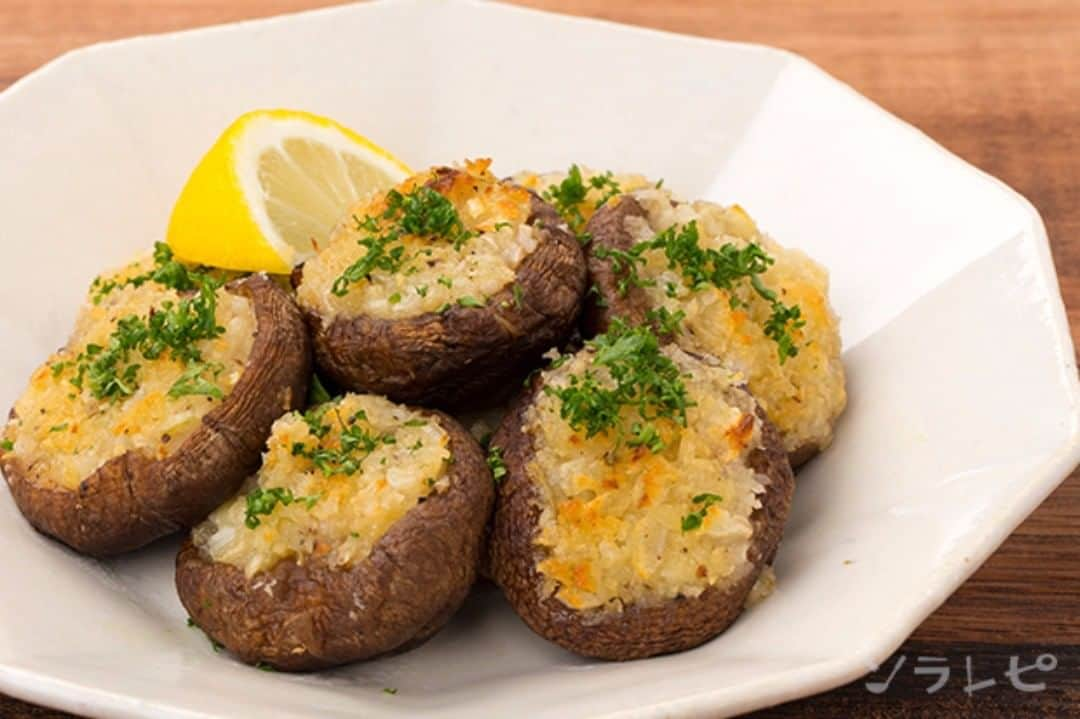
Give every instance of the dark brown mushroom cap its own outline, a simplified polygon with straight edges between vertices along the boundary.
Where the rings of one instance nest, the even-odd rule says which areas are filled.
[[[303,406],[311,371],[310,345],[301,315],[289,295],[265,275],[253,275],[229,284],[227,290],[250,300],[256,318],[256,334],[245,370],[231,393],[202,418],[200,427],[171,455],[157,460],[143,450],[131,450],[106,462],[73,490],[42,486],[33,482],[21,459],[12,452],[4,453],[0,463],[17,506],[34,527],[85,554],[102,557],[137,549],[158,538],[198,523],[235,491],[257,466],[273,422],[285,412]]]
[[[361,316],[328,318],[310,308],[303,308],[311,331],[317,366],[335,383],[347,389],[384,395],[395,401],[456,409],[494,405],[505,398],[503,388],[528,372],[540,354],[563,340],[577,323],[585,288],[585,259],[579,242],[569,233],[555,209],[531,193],[531,213],[526,222],[538,228],[538,246],[520,263],[515,281],[490,297],[483,307],[452,306],[443,313],[431,312],[400,320]],[[446,182],[453,170],[441,172],[435,182]],[[519,287],[519,296],[515,298],[514,283]]]
[[[290,558],[248,579],[240,568],[213,560],[189,540],[179,552],[176,565],[176,584],[181,601],[197,625],[247,663],[262,662],[281,670],[306,671],[333,666],[415,646],[439,630],[460,607],[475,579],[483,531],[494,500],[493,482],[480,446],[456,421],[441,412],[429,411],[449,435],[452,460],[449,488],[414,506],[377,541],[368,557],[348,568],[335,568],[316,557],[299,564]]]
[[[594,214],[587,224],[586,231],[592,238],[586,250],[586,259],[590,286],[583,314],[583,333],[588,338],[607,331],[612,319],[618,317],[635,326],[645,324],[647,320],[647,312],[652,309],[650,299],[641,287],[629,286],[625,294],[618,292],[618,282],[626,273],[616,273],[609,258],[600,258],[595,251],[600,248],[628,252],[636,242],[624,225],[627,217],[646,218],[646,210],[630,195],[623,195],[613,202],[608,203]]]
[[[585,656],[613,660],[627,660],[686,650],[701,644],[723,632],[742,612],[748,595],[764,566],[771,562],[780,541],[794,490],[793,474],[774,428],[758,410],[763,422],[762,447],[751,453],[747,461],[767,486],[761,498],[761,505],[750,517],[754,533],[748,552],[749,569],[735,582],[726,586],[714,585],[695,598],[682,597],[649,605],[629,604],[621,612],[599,609],[577,611],[544,592],[544,579],[537,569],[543,551],[534,545],[540,513],[535,487],[525,470],[534,453],[533,438],[524,429],[525,412],[538,395],[541,386],[539,380],[515,401],[491,443],[502,448],[507,474],[499,488],[489,551],[492,576],[518,614],[535,633],[569,650]]]

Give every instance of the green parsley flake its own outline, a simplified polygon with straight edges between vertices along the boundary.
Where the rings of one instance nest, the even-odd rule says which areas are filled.
[[[453,203],[431,187],[421,186],[404,194],[392,188],[386,195],[386,209],[376,217],[353,218],[358,231],[368,233],[357,241],[367,251],[334,280],[331,292],[338,296],[345,296],[352,285],[368,279],[373,272],[380,270],[392,274],[397,272],[406,264],[405,248],[401,241],[405,235],[448,241],[458,252],[474,234],[466,229]]]
[[[697,510],[681,518],[681,526],[682,532],[686,532],[695,530],[701,527],[710,506],[714,504],[722,501],[722,497],[718,495],[710,493],[705,493],[694,496],[692,499],[692,503],[700,506]]]
[[[389,246],[399,240],[400,235],[392,233],[381,237],[365,237],[358,240],[359,244],[366,248],[366,252],[343,272],[333,283],[331,290],[334,295],[343,296],[348,293],[350,285],[366,280],[374,271],[381,270],[391,273],[398,271],[405,262],[403,245]]]
[[[305,457],[327,476],[343,475],[350,476],[360,470],[363,460],[381,444],[389,445],[396,443],[396,438],[390,434],[377,435],[356,424],[359,421],[368,419],[361,409],[346,420],[341,417],[334,405],[325,404],[307,411],[303,417],[311,434],[321,441],[312,446],[300,441],[292,444],[291,455]],[[330,432],[333,426],[323,422],[332,409],[340,429],[337,447],[324,447],[322,441]]]
[[[681,322],[685,317],[685,313],[682,309],[672,313],[664,306],[654,310],[649,310],[646,314],[646,319],[655,326],[659,333],[665,335],[672,335],[677,334],[680,330]]]
[[[503,449],[497,446],[493,446],[489,448],[486,460],[494,481],[497,485],[506,475],[508,470],[503,457]]]
[[[165,243],[155,242],[153,256],[155,267],[149,272],[134,276],[122,281],[95,279],[91,285],[92,299],[93,304],[100,304],[103,298],[116,289],[128,286],[138,287],[148,281],[153,281],[164,286],[181,292],[193,290],[207,280],[211,276],[202,270],[193,270],[174,259],[171,248]]]
[[[319,495],[305,496],[294,496],[291,489],[279,487],[267,489],[256,488],[249,492],[246,497],[245,524],[249,529],[254,529],[261,525],[260,515],[271,515],[278,505],[287,506],[296,502],[303,502],[309,510],[319,501]]]
[[[567,386],[561,387],[545,386],[544,392],[560,400],[560,417],[576,430],[584,430],[588,438],[615,429],[617,444],[626,443],[629,447],[644,446],[653,452],[660,452],[666,446],[653,422],[665,418],[685,427],[687,420],[686,409],[694,404],[689,400],[683,378],[677,366],[662,352],[658,338],[648,326],[631,327],[616,317],[607,333],[599,335],[586,343],[595,350],[591,367],[605,367],[614,384],[603,381],[592,368],[570,376]],[[622,421],[624,407],[632,407],[638,419],[627,429]]]
[[[203,376],[204,373],[209,372],[216,378],[223,370],[223,366],[219,363],[207,363],[197,362],[190,365],[169,390],[168,396],[174,398],[192,395],[203,395],[219,399],[223,398],[223,392],[217,385]]]
[[[331,401],[331,396],[318,375],[313,373],[309,384],[308,401],[308,405],[318,405]]]
[[[331,429],[330,425],[324,424],[322,421],[324,417],[334,406],[327,403],[308,409],[302,416],[303,420],[307,426],[310,433],[318,438],[324,437]]]
[[[599,199],[593,204],[591,211],[597,210],[623,191],[609,170],[585,180],[579,167],[574,163],[568,170],[566,178],[557,185],[551,185],[543,191],[542,197],[553,205],[583,243],[590,239],[584,229],[587,222],[583,208],[587,209],[587,199],[591,190],[596,190],[599,194]]]

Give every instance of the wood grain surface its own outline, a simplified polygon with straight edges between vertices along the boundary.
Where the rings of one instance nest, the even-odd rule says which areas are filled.
[[[526,0],[521,4],[697,35],[772,44],[799,52],[971,162],[1006,181],[1032,201],[1046,222],[1076,344],[1080,336],[1080,4],[1077,0],[852,0],[711,2],[707,0]],[[884,681],[901,657],[905,658],[888,690],[878,695],[868,690],[865,679],[828,693],[757,713],[756,717],[1080,716],[1080,474],[1075,472],[962,588],[920,627],[899,653],[868,681]],[[0,0],[0,89],[63,51],[96,41],[262,16],[332,4],[311,0]],[[1023,673],[1022,682],[1045,681],[1045,691],[1027,692],[1016,689],[1005,675],[1013,655],[1021,666],[1032,664],[1041,654],[1057,657],[1054,671]],[[60,717],[65,715],[0,696],[0,717]],[[942,689],[928,693],[938,676],[913,671],[933,670],[946,664],[952,673]],[[996,677],[995,686],[965,692],[967,658],[973,665],[973,684]]]

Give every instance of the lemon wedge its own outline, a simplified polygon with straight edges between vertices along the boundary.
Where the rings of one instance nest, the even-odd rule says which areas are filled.
[[[172,210],[166,241],[180,259],[227,269],[286,273],[318,251],[351,205],[377,191],[388,189],[413,173],[407,166],[371,141],[327,118],[294,110],[258,110],[242,115],[225,130],[193,171]]]

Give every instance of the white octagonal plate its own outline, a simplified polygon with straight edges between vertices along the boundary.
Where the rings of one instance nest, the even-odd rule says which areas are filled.
[[[1080,460],[1077,369],[1042,222],[1028,202],[797,56],[766,47],[701,40],[475,2],[403,1],[362,5],[86,48],[49,64],[0,96],[0,236],[8,269],[0,286],[1,406],[9,406],[38,362],[63,341],[85,287],[95,272],[162,236],[174,196],[203,150],[233,117],[255,107],[297,107],[329,115],[375,138],[416,166],[475,156],[494,156],[497,172],[565,167],[570,161],[661,176],[682,195],[743,204],[779,241],[804,248],[831,269],[833,302],[842,317],[851,399],[834,447],[801,473],[792,520],[778,559],[779,590],[718,640],[683,654],[621,664],[580,660],[532,635],[491,587],[481,587],[445,631],[416,651],[319,675],[292,676],[255,671],[213,651],[200,633],[188,629],[172,585],[173,541],[128,558],[102,563],[82,559],[33,532],[0,490],[0,691],[87,714],[132,717],[274,716],[289,717],[678,716],[732,714],[833,687],[865,673],[888,654],[985,559]]]

